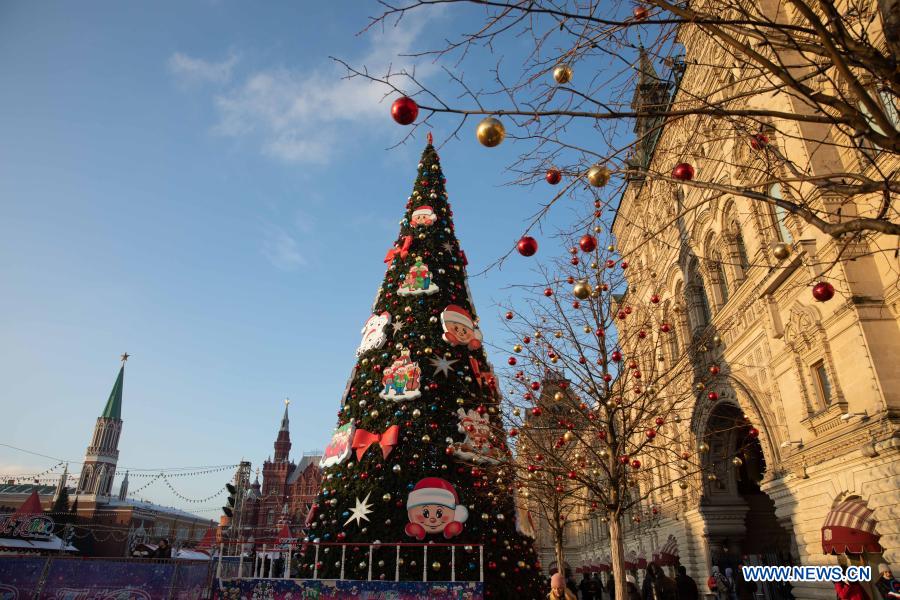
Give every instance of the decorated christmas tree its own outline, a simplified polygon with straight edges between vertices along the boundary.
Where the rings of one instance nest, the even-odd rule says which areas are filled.
[[[383,260],[388,266],[371,313],[365,321],[354,367],[346,389],[334,436],[325,451],[323,488],[308,518],[309,536],[306,544],[300,558],[302,575],[308,577],[416,581],[478,581],[483,574],[487,598],[537,598],[546,594],[532,540],[519,532],[512,475],[498,460],[509,452],[500,424],[499,389],[482,346],[482,336],[467,284],[466,258],[454,233],[453,217],[439,160],[429,136],[397,239]],[[365,544],[384,544],[371,549]]]

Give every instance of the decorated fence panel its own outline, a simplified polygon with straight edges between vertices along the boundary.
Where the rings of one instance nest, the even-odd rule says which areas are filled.
[[[382,581],[260,579],[244,579],[221,582],[215,597],[219,600],[239,600],[243,598],[263,598],[267,600],[313,599],[318,600],[332,600],[345,599],[362,600],[416,600],[424,598],[431,600],[483,600],[483,582],[404,582]]]
[[[38,589],[39,583],[48,559],[41,557],[11,556],[9,557],[0,557],[0,597],[5,600],[30,599]]]

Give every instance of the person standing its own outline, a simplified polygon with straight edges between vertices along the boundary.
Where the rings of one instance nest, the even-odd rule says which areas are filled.
[[[860,584],[859,582],[850,582],[846,581],[835,582],[834,585],[839,600],[870,600],[868,595]]]
[[[737,600],[737,588],[736,581],[734,577],[733,569],[730,567],[725,568],[725,579],[727,583],[728,593],[728,600]]]
[[[736,589],[738,600],[753,600],[757,589],[757,584],[753,581],[746,580],[743,575],[743,565],[739,563],[735,577]]]
[[[168,559],[172,558],[172,550],[166,538],[162,538],[154,554],[154,558],[161,559]]]
[[[577,600],[577,597],[567,588],[567,584],[565,578],[562,573],[558,572],[551,576],[551,590],[548,596],[548,600]]]
[[[675,582],[678,600],[699,600],[699,593],[697,584],[687,573],[686,568],[682,565],[678,565],[676,569],[677,573],[675,578]]]
[[[629,572],[625,577],[626,581],[626,590],[624,594],[622,594],[623,600],[641,600],[641,595],[637,587],[635,576]]]
[[[655,563],[652,562],[648,564],[642,590],[642,600],[676,600],[676,587],[674,581],[663,573],[661,568]]]
[[[879,579],[875,582],[875,586],[883,600],[900,600],[900,580],[895,579],[889,565],[885,563],[878,564]]]
[[[579,589],[581,596],[581,600],[595,600],[595,595],[594,597],[591,575],[590,573],[585,573],[579,585]]]

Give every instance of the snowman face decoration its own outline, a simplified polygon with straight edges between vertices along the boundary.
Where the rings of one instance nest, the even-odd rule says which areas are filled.
[[[387,335],[386,328],[390,321],[391,317],[390,313],[386,311],[380,314],[373,315],[367,320],[362,330],[362,340],[355,354],[358,356],[369,350],[379,348],[383,346],[387,340]]]

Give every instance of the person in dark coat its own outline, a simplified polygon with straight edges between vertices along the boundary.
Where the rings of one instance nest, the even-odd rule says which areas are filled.
[[[900,582],[893,576],[892,571],[889,565],[885,563],[878,564],[879,579],[875,582],[875,586],[883,600],[900,600]]]
[[[609,600],[615,600],[616,596],[615,591],[615,579],[612,572],[610,571],[608,579],[607,588],[609,596]]]
[[[161,559],[168,559],[172,558],[172,549],[166,538],[161,539],[157,548],[154,554],[154,558]]]
[[[594,597],[591,575],[590,573],[585,573],[579,585],[579,590],[581,594],[581,600],[595,600],[595,595]]]
[[[630,573],[626,575],[626,593],[622,596],[624,596],[623,600],[641,600],[641,596],[640,592],[637,587],[636,582],[635,576]]]
[[[596,600],[603,600],[603,584],[599,574],[595,574],[591,579],[591,591],[595,599]]]
[[[755,582],[745,580],[743,576],[743,565],[739,563],[735,575],[735,581],[738,600],[753,600],[757,589],[757,585]]]
[[[687,573],[686,569],[683,565],[679,565],[676,570],[677,574],[675,578],[675,582],[678,600],[699,600],[699,593],[697,584]]]
[[[656,563],[652,562],[647,565],[646,576],[643,582],[641,598],[644,600],[677,600],[676,594],[677,594],[675,582],[663,573],[662,570]]]

